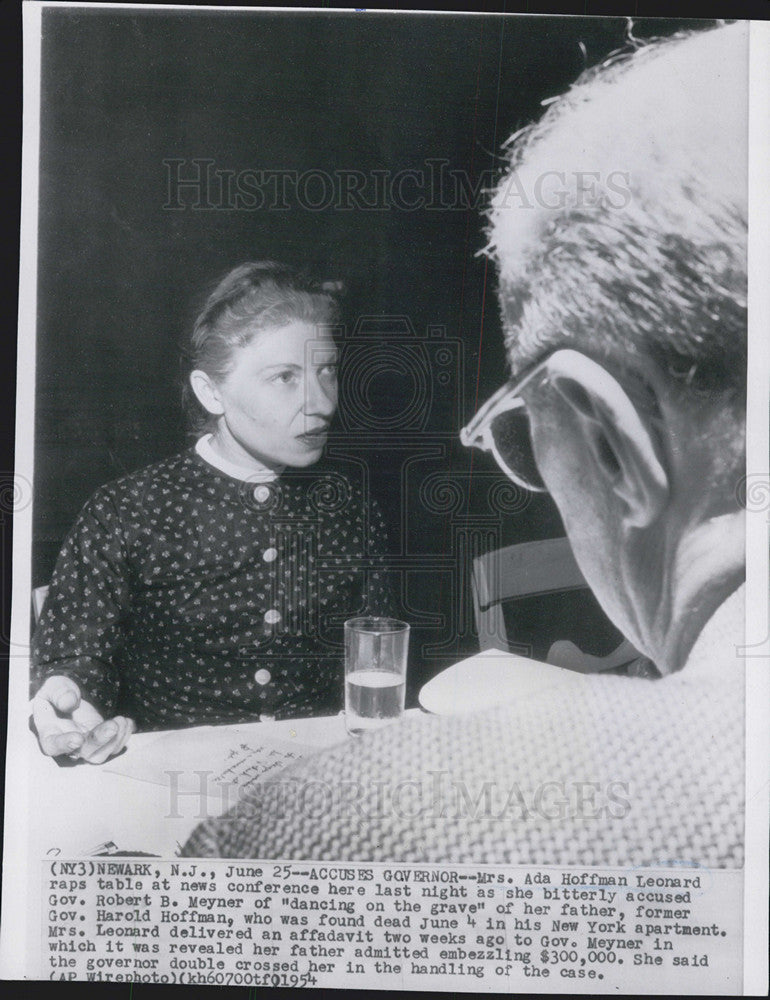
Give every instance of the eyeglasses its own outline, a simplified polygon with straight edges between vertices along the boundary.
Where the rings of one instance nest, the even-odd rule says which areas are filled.
[[[661,437],[663,424],[651,385],[637,372],[637,386],[620,385],[604,365],[579,351],[559,347],[497,391],[460,432],[461,441],[465,446],[476,447],[492,453],[500,467],[515,484],[534,492],[548,492],[538,470],[531,439],[530,421],[521,391],[539,377],[554,384],[562,377],[579,381],[583,385],[591,387],[601,396],[613,392],[625,392],[638,412],[645,414],[648,425],[659,445],[661,456],[666,452]],[[548,364],[548,373],[543,371]]]
[[[530,423],[525,401],[520,394],[522,389],[543,374],[544,367],[550,359],[550,355],[498,390],[482,407],[460,433],[461,442],[467,447],[475,447],[491,452],[500,467],[515,484],[534,492],[548,492],[537,468],[531,438]]]

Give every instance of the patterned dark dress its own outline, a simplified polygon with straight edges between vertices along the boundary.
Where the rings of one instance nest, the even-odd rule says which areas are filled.
[[[330,467],[286,471],[272,483],[237,480],[211,466],[192,449],[100,488],[86,504],[64,543],[33,642],[32,693],[53,673],[71,676],[83,693],[104,715],[129,714],[141,730],[331,713],[343,707],[342,623],[356,613],[391,613],[390,596],[383,567],[384,529],[380,511],[351,477]]]

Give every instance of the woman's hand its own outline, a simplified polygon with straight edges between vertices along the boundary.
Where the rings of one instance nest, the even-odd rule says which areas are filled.
[[[72,757],[79,757],[93,764],[102,763],[121,751],[136,728],[133,719],[120,716],[105,720],[94,706],[82,698],[79,687],[71,678],[61,675],[55,675],[48,678],[36,694],[32,702],[33,719],[42,753],[51,756],[68,755]]]

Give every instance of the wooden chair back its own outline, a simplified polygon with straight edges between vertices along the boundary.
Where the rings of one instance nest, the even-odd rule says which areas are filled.
[[[481,650],[490,649],[510,650],[512,637],[508,636],[503,610],[504,603],[513,599],[587,588],[587,583],[575,559],[568,539],[564,537],[511,545],[474,558],[472,578],[474,610]],[[626,667],[639,659],[639,652],[626,640],[607,656],[599,657],[584,653],[571,641],[555,641],[546,656],[548,662],[586,673]],[[638,669],[647,671],[649,661],[640,661]]]

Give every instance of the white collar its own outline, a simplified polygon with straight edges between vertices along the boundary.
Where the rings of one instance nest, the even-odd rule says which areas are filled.
[[[212,445],[212,433],[199,438],[195,445],[196,452],[206,463],[229,476],[238,480],[256,483],[271,482],[278,478],[279,473],[255,461],[254,467],[241,466],[222,457],[215,451]]]

